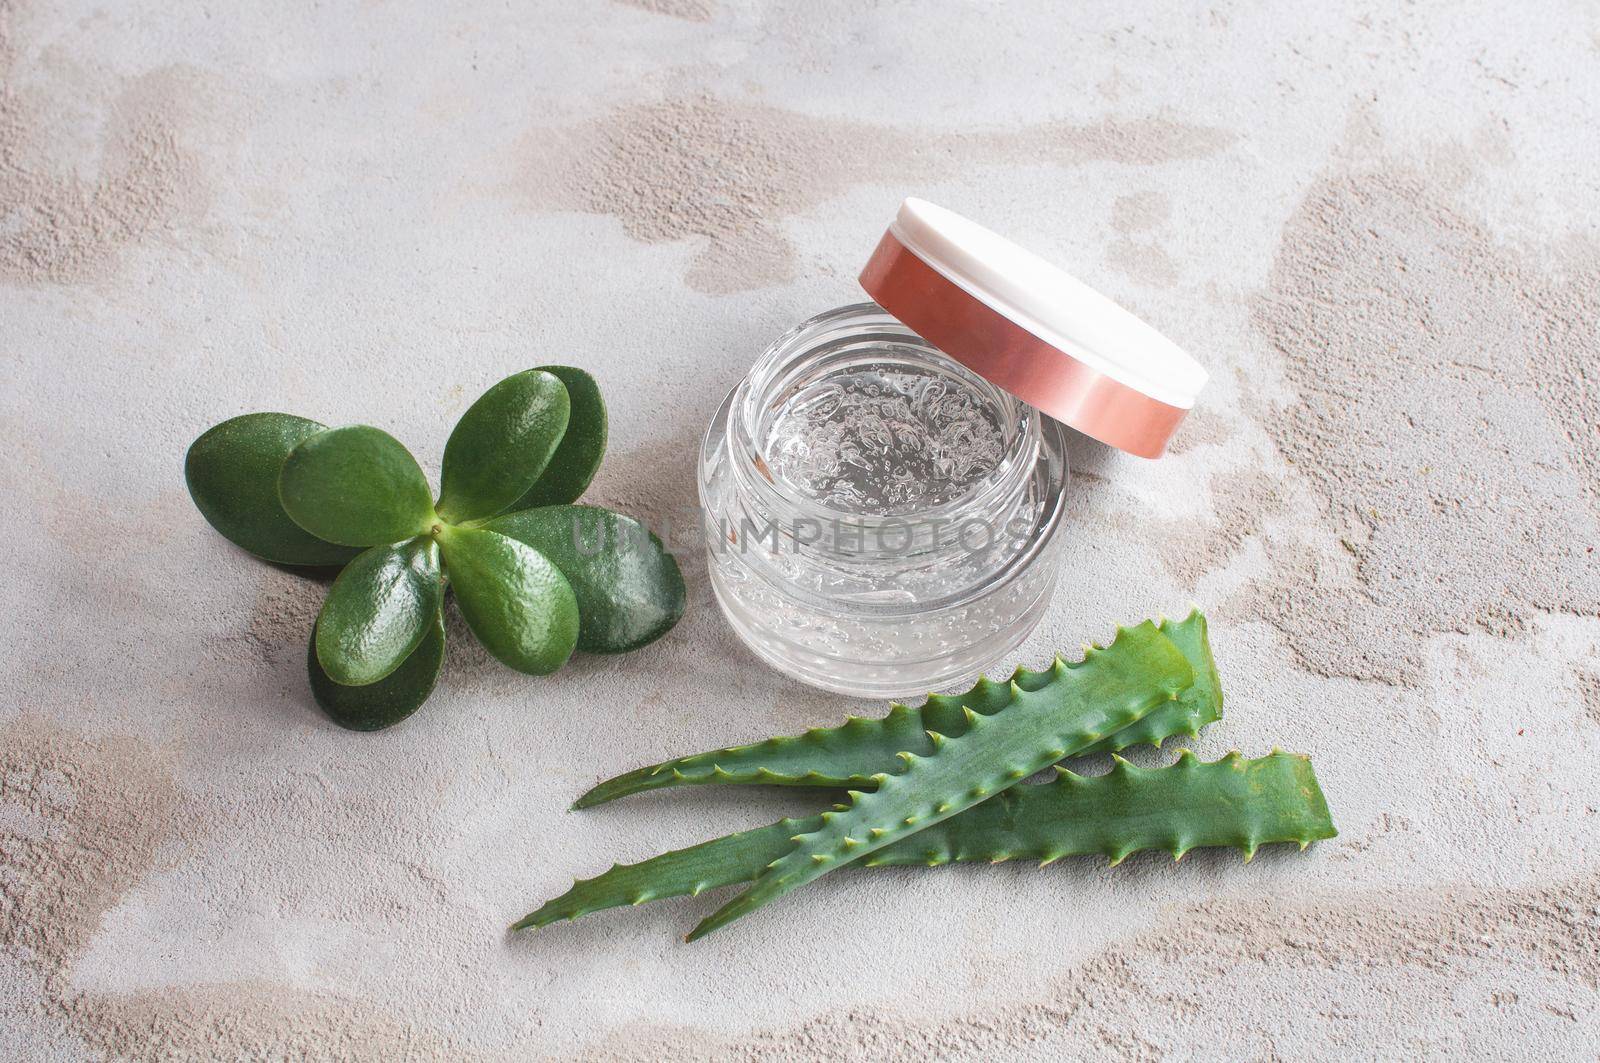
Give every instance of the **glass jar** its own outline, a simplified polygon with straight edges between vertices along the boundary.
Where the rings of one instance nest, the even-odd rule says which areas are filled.
[[[722,404],[704,440],[700,484],[713,588],[727,619],[752,650],[770,664],[813,685],[851,695],[893,698],[967,681],[1023,640],[1040,618],[1055,585],[1068,462],[1062,427],[949,357],[874,303],[861,303],[820,314],[774,342]]]
[[[721,405],[704,438],[698,476],[711,581],[718,602],[735,631],[758,656],[781,671],[819,687],[855,696],[900,698],[969,682],[1026,638],[1046,610],[1057,580],[1068,468],[1065,424],[1134,454],[1157,457],[1206,378],[1198,364],[1125,310],[1002,238],[933,205],[907,199],[861,277],[875,301],[842,307],[811,318],[774,342]]]

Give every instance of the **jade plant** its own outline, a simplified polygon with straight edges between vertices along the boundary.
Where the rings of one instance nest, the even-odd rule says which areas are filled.
[[[445,446],[437,498],[416,459],[398,440],[380,429],[362,425],[334,428],[284,413],[252,413],[230,419],[203,433],[187,451],[185,473],[191,496],[212,527],[237,545],[269,563],[336,574],[310,636],[308,672],[315,701],[338,725],[374,731],[405,719],[431,695],[443,662],[445,597],[452,597],[467,627],[495,659],[527,675],[547,675],[562,667],[575,651],[608,654],[638,649],[664,634],[683,614],[685,591],[676,560],[636,520],[600,507],[575,505],[600,465],[607,438],[606,411],[596,382],[580,368],[549,366],[516,373],[490,388],[460,417]]]
[[[573,807],[586,807],[644,791],[688,785],[774,785],[848,791],[848,801],[809,818],[785,820],[608,870],[571,888],[514,925],[529,929],[601,910],[748,882],[752,886],[699,925],[692,940],[836,868],[1036,859],[1043,865],[1071,854],[1099,853],[1115,865],[1135,851],[1162,848],[1178,859],[1195,847],[1234,847],[1249,860],[1261,845],[1288,842],[1304,847],[1337,834],[1308,758],[1278,751],[1250,761],[1235,753],[1205,764],[1186,750],[1167,768],[1143,769],[1115,756],[1118,750],[1197,733],[1222,715],[1223,697],[1203,615],[1197,610],[1185,619],[1122,629],[1109,648],[1090,647],[1078,665],[1058,659],[1042,671],[1018,669],[1007,683],[983,679],[962,694],[931,695],[920,707],[897,705],[882,719],[851,717],[838,727],[682,757],[608,779],[583,795]],[[1056,761],[1100,753],[1113,753],[1113,770],[1097,778],[1076,774]],[[1026,774],[1055,762],[1055,773],[1047,784],[1024,784]]]

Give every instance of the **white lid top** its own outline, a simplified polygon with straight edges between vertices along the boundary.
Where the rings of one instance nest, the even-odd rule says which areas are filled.
[[[1191,409],[1210,374],[1188,353],[1127,310],[1031,252],[957,214],[921,199],[909,198],[903,201],[888,233],[940,275],[1027,332],[1113,380],[1179,410]]]

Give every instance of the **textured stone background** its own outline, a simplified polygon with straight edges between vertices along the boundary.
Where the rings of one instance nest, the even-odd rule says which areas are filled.
[[[196,5],[0,0],[0,490],[12,515],[0,635],[0,1058],[483,1058],[1204,1056],[1589,1056],[1600,1030],[1600,577],[1594,555],[1600,509],[1599,11],[1591,4],[1053,4],[624,2]],[[811,313],[858,298],[853,278],[900,197],[924,194],[1018,237],[1144,314],[1207,361],[1215,378],[1172,456],[1156,465],[1078,446],[1066,574],[1046,622],[1015,659],[1035,663],[1133,618],[1199,603],[1211,612],[1230,714],[1197,748],[1312,753],[1343,834],[1309,851],[1160,858],[836,875],[691,948],[678,939],[716,898],[648,905],[513,939],[503,926],[580,874],[809,806],[802,795],[673,794],[570,815],[565,804],[595,779],[649,759],[882,710],[809,692],[752,663],[715,613],[698,556],[683,554],[692,610],[668,639],[623,660],[582,659],[547,681],[514,676],[457,640],[437,696],[406,725],[374,737],[338,732],[308,702],[302,656],[319,589],[253,562],[208,530],[183,491],[183,448],[211,422],[257,408],[391,428],[433,467],[450,424],[481,388],[525,365],[571,360],[595,371],[614,411],[612,451],[591,498],[645,516],[691,504],[696,442],[715,405],[769,339]]]

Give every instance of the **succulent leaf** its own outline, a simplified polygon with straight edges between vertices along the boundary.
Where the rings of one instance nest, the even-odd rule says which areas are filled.
[[[316,624],[316,655],[328,679],[343,685],[364,685],[379,681],[402,665],[422,641],[442,606],[442,587],[438,545],[430,539],[420,537],[396,544],[369,548],[348,564],[331,587]]]
[[[857,860],[857,866],[919,865],[1037,859],[1044,865],[1064,856],[1163,849],[1177,855],[1197,847],[1233,847],[1245,852],[1258,845],[1292,842],[1304,846],[1337,835],[1308,757],[1278,751],[1254,760],[1202,763],[1185,749],[1176,764],[1151,770],[1134,768],[1092,778],[1063,771],[1050,783],[1018,785],[962,813]],[[514,925],[516,929],[537,927],[626,904],[643,892],[655,898],[683,896],[751,880],[793,848],[795,837],[814,833],[823,826],[820,815],[804,819],[789,819],[612,869],[576,884]]]
[[[431,618],[426,635],[400,666],[380,681],[362,686],[343,686],[330,679],[319,663],[315,628],[308,649],[308,673],[313,694],[318,705],[336,724],[347,729],[361,731],[381,730],[398,723],[410,715],[426,701],[435,686],[444,659],[445,641],[442,617],[436,612]]]
[[[902,751],[903,771],[882,777],[874,791],[855,794],[844,812],[823,814],[823,827],[802,836],[789,852],[770,865],[748,888],[705,919],[688,936],[692,941],[851,861],[959,813],[1030,774],[1086,748],[1139,719],[1195,682],[1194,670],[1176,646],[1149,621],[1120,630],[1110,647],[1089,647],[1082,662],[1071,666],[1057,659],[1050,682],[1033,692],[1011,683],[1011,703],[989,717],[966,711],[967,733],[949,738],[924,757]],[[986,796],[973,796],[973,787],[982,787]]]
[[[189,491],[198,509],[215,530],[245,550],[268,561],[297,566],[343,565],[359,551],[317,538],[292,520],[279,499],[278,476],[287,456],[297,444],[327,427],[315,421],[282,413],[251,413],[230,419],[208,429],[190,446],[185,459],[185,477]]]
[[[529,490],[509,508],[513,511],[574,502],[581,496],[597,472],[606,448],[608,433],[607,413],[596,380],[584,370],[567,366],[543,366],[541,370],[557,377],[565,385],[569,399],[570,409],[566,430],[543,472]]]
[[[1118,757],[1111,772],[1088,778],[1063,769],[1047,784],[1016,786],[960,815],[865,857],[868,866],[923,864],[932,855],[941,863],[1027,859],[1052,860],[1064,855],[1099,854],[1119,859],[1141,850],[1162,849],[1178,857],[1196,847],[1234,847],[1247,854],[1260,844],[1293,841],[1305,845],[1337,835],[1308,757],[1277,751],[1250,761],[1235,753],[1211,763],[1200,762],[1190,750],[1182,750],[1173,766],[1145,770]]]
[[[358,425],[326,430],[306,438],[289,453],[280,472],[278,487],[283,508],[298,525],[317,537],[345,545],[365,547],[398,542],[426,532],[435,518],[429,486],[415,459],[400,442],[378,428]]]
[[[958,737],[966,732],[965,708],[990,716],[1010,703],[1012,682],[1025,691],[1036,691],[1050,682],[1052,671],[1018,669],[1009,682],[980,679],[972,689],[957,695],[932,695],[918,708],[897,705],[882,719],[851,717],[838,727],[812,730],[798,736],[773,738],[749,745],[713,750],[638,769],[602,782],[578,798],[573,808],[586,808],[639,792],[676,786],[708,784],[749,784],[866,789],[875,786],[874,775],[895,769],[897,752],[907,751],[923,757],[935,749],[930,733]],[[1161,705],[1136,722],[1084,750],[1083,754],[1115,751],[1180,735],[1192,735],[1221,717],[1222,695],[1203,615],[1197,609],[1182,621],[1163,620],[1159,628],[1189,660],[1197,679],[1174,701]]]
[[[1221,719],[1223,708],[1223,694],[1215,660],[1210,645],[1206,618],[1198,609],[1194,609],[1181,621],[1162,620],[1157,627],[1177,646],[1194,669],[1196,681],[1174,700],[1081,752],[1082,756],[1117,752],[1146,744],[1158,747],[1168,738],[1182,736],[1197,737],[1202,728]]]
[[[542,553],[517,540],[490,530],[445,526],[439,539],[447,572],[458,605],[469,628],[490,653],[507,666],[527,674],[544,675],[559,670],[576,648],[580,620],[576,598],[566,578]]]
[[[508,377],[486,390],[459,419],[447,442],[442,460],[441,489],[437,510],[442,519],[455,523],[486,519],[504,511],[531,489],[551,461],[569,425],[570,401],[563,380],[549,372],[532,368]]]
[[[618,513],[592,506],[559,505],[516,511],[491,520],[483,526],[534,548],[561,570],[575,593],[580,617],[578,650],[596,653],[616,653],[636,649],[654,641],[672,627],[683,614],[686,592],[677,562],[642,524]]]

